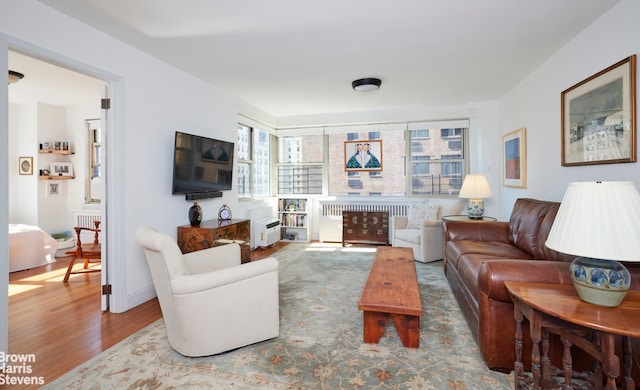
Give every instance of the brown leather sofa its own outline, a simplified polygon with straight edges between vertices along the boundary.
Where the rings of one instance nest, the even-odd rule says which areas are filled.
[[[504,280],[571,284],[569,265],[573,257],[551,250],[544,245],[561,203],[529,199],[518,199],[515,203],[509,222],[491,222],[445,221],[444,271],[462,312],[466,319],[486,363],[491,369],[508,372],[513,368],[515,357],[514,337],[515,333],[514,306],[504,286]],[[562,345],[558,337],[550,340],[550,355],[555,366],[561,367]],[[530,367],[531,345],[527,326],[523,326],[523,360],[526,367]],[[631,270],[633,280],[640,280],[637,270]],[[588,364],[583,355],[583,364]]]

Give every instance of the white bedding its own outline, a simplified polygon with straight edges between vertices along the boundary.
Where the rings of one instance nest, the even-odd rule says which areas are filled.
[[[55,254],[58,247],[58,242],[49,235],[36,226],[17,224],[9,224],[9,272],[19,271],[44,265],[55,262]]]

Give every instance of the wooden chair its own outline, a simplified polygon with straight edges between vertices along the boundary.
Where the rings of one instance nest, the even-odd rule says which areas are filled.
[[[94,272],[100,272],[100,269],[90,269],[89,264],[93,262],[101,262],[101,245],[99,241],[99,234],[101,231],[99,228],[101,221],[94,221],[94,228],[76,227],[73,229],[76,231],[77,239],[76,247],[72,250],[65,252],[65,254],[72,255],[67,271],[63,280],[66,284],[71,274],[76,274]],[[83,244],[81,241],[81,231],[90,231],[94,232],[94,239],[93,243]],[[77,259],[84,259],[84,266],[82,270],[72,271],[73,267]]]

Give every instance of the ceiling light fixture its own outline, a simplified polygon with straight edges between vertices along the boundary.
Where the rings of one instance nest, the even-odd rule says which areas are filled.
[[[15,71],[9,70],[8,73],[8,84],[12,84],[17,82],[21,80],[24,76],[23,74]]]
[[[381,80],[377,78],[362,78],[352,82],[352,87],[355,91],[362,92],[368,92],[373,91],[379,89],[381,84]]]

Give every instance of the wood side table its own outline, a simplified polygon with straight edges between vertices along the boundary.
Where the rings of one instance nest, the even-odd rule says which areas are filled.
[[[343,227],[342,246],[353,243],[373,243],[389,245],[388,218],[388,212],[375,212],[353,211],[343,211]]]
[[[497,218],[488,216],[484,216],[478,219],[470,219],[468,215],[448,215],[442,217],[442,220],[447,221],[465,221],[474,222],[493,221],[497,221]]]
[[[573,285],[534,283],[507,281],[505,285],[514,303],[514,315],[516,323],[515,348],[516,352],[516,361],[514,365],[516,388],[527,388],[532,383],[534,389],[547,388],[556,388],[560,385],[551,376],[552,367],[548,355],[549,332],[558,334],[564,345],[563,366],[564,382],[562,388],[573,388],[571,383],[573,374],[571,352],[573,344],[594,358],[599,364],[594,365],[594,374],[590,379],[594,388],[602,388],[603,374],[606,375],[606,390],[616,390],[616,379],[620,373],[620,359],[615,353],[614,335],[623,335],[624,389],[636,389],[631,374],[632,360],[631,337],[640,337],[640,291],[630,290],[621,305],[613,308],[594,305],[581,300],[578,296]],[[525,376],[522,361],[522,321],[525,316],[530,322],[530,333],[533,344],[532,353],[532,377]],[[541,342],[543,347],[542,355],[539,350]]]
[[[225,244],[234,243],[239,243],[241,250],[241,262],[244,263],[250,262],[250,220],[240,219],[233,219],[225,221],[212,220],[202,221],[199,227],[193,227],[189,225],[179,226],[177,229],[177,242],[183,254]]]

